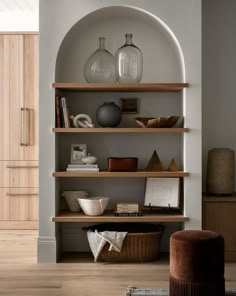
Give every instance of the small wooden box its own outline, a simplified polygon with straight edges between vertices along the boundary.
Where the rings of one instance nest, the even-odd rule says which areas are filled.
[[[117,203],[117,213],[128,213],[139,212],[139,204],[137,203]]]
[[[108,170],[111,172],[132,172],[137,170],[138,160],[138,158],[134,157],[121,158],[119,157],[109,157],[108,160]]]

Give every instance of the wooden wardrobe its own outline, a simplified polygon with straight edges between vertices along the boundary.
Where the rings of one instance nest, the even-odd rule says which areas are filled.
[[[0,229],[38,229],[38,33],[0,33],[0,140]]]

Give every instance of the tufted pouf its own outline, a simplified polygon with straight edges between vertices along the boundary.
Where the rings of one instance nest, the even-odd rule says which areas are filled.
[[[224,240],[222,236],[215,232],[202,230],[185,230],[181,231],[178,231],[172,234],[170,238],[170,296],[225,296],[224,266]]]

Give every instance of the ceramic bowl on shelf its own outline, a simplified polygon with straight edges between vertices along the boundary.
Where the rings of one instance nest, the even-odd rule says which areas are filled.
[[[138,125],[139,126],[143,128],[169,128],[176,124],[179,118],[179,116],[169,116],[165,117],[155,117],[157,118],[151,117],[138,117],[134,118],[136,122]]]
[[[83,157],[81,158],[83,159],[81,159],[83,163],[88,164],[95,164],[97,161],[97,157],[95,156],[93,156],[89,154],[87,156]]]
[[[81,209],[78,200],[78,198],[88,198],[86,197],[90,194],[86,191],[79,190],[81,191],[65,191],[61,194],[65,199],[66,202],[68,206],[70,211],[73,212],[80,212]]]
[[[98,197],[80,198],[78,198],[78,201],[85,215],[92,216],[99,216],[103,214],[108,204],[110,198],[108,197],[103,197],[98,196]]]

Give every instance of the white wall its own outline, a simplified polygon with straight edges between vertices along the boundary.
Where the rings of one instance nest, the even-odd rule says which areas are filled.
[[[205,189],[207,162],[207,155],[209,150],[213,148],[230,148],[235,151],[236,149],[235,121],[236,103],[236,92],[235,88],[236,82],[236,36],[235,32],[236,24],[236,0],[203,0],[203,55],[202,68],[203,78],[202,80],[203,90],[202,94],[203,106],[203,191]]]
[[[7,31],[22,32],[33,31],[38,32],[39,28],[39,25],[38,20],[39,22],[38,11],[34,14],[25,12],[20,13],[22,14],[15,16],[11,14],[13,13],[0,13],[0,31]]]
[[[29,31],[34,31],[38,32],[39,28],[39,0],[32,0],[28,1],[24,0],[20,0],[16,1],[12,0],[3,1],[5,0],[0,0],[0,31],[6,32],[11,31],[17,32],[22,31],[20,32]]]
[[[55,167],[55,138],[50,129],[54,126],[54,91],[51,86],[55,79],[56,58],[63,39],[69,30],[82,18],[96,9],[107,7],[111,5],[126,5],[135,7],[158,16],[161,20],[167,24],[180,43],[185,63],[186,81],[190,83],[190,88],[184,91],[183,110],[186,126],[190,128],[191,132],[184,136],[184,169],[190,172],[190,176],[184,181],[185,189],[185,215],[189,216],[191,220],[186,224],[186,228],[201,228],[201,1],[191,0],[152,0],[148,1],[142,0],[118,0],[114,1],[108,0],[101,1],[93,0],[86,1],[78,0],[40,0],[40,99],[39,103],[40,111],[40,215],[38,249],[38,262],[56,262],[56,240],[57,238],[55,224],[51,221],[51,217],[55,215],[55,186],[56,180],[50,176]]]

